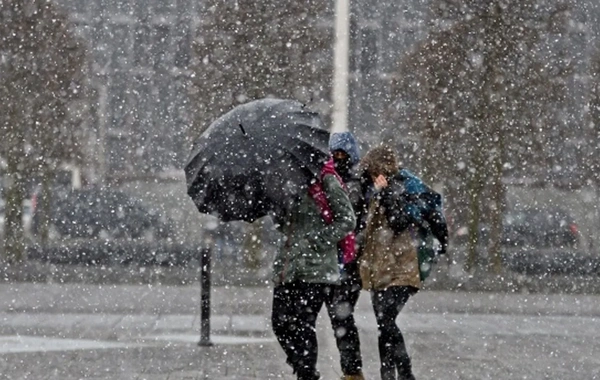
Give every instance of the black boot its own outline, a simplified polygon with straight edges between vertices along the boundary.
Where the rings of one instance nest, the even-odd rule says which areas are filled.
[[[320,378],[320,373],[317,371],[313,370],[309,371],[305,370],[299,370],[297,373],[297,379],[300,380],[319,380]]]
[[[409,366],[409,370],[405,369],[403,370],[399,369],[398,372],[398,380],[416,380],[412,372],[412,368],[411,370]]]
[[[396,369],[392,367],[393,368],[381,368],[380,370],[381,380],[396,380]]]
[[[396,362],[398,374],[398,380],[415,380],[412,370],[412,364],[410,358],[407,353],[403,353],[398,356],[398,361]]]

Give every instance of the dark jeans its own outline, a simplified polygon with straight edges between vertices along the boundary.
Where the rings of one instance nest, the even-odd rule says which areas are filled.
[[[331,297],[329,284],[316,284],[301,282],[295,282],[290,284],[280,285],[274,288],[272,312],[272,326],[279,343],[287,356],[287,362],[293,369],[299,379],[306,380],[320,379],[316,369],[318,350],[316,331],[315,327],[318,314],[326,300]]]
[[[411,361],[406,348],[403,336],[395,321],[398,315],[408,300],[410,296],[416,293],[416,288],[401,286],[395,286],[382,290],[372,291],[371,294],[373,307],[377,323],[378,331],[378,345],[381,364],[380,371],[382,380],[414,380],[414,376],[412,372]]]
[[[330,318],[341,360],[341,368],[344,375],[355,375],[362,371],[362,362],[359,336],[354,317],[354,310],[360,294],[361,288],[361,282],[353,276],[343,280],[342,285],[332,286],[332,295],[326,303],[328,313]]]

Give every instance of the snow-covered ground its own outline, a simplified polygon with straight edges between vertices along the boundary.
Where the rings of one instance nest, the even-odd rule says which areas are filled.
[[[197,286],[38,284],[0,284],[0,379],[143,379],[255,379],[293,379],[270,329],[271,290],[267,287],[215,287],[212,292],[211,347],[198,347],[200,319],[198,313],[199,291]],[[421,291],[410,300],[398,320],[405,337],[418,379],[598,379],[600,375],[600,296]],[[360,330],[366,375],[373,379],[378,378],[377,334],[368,292],[361,295],[356,316]],[[336,379],[339,373],[338,355],[330,326],[325,313],[321,313],[318,323],[320,350],[319,366],[324,379]]]

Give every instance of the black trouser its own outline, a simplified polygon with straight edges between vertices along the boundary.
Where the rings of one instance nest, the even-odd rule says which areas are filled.
[[[380,372],[382,380],[393,380],[397,379],[406,380],[414,380],[414,376],[412,372],[411,361],[406,348],[403,336],[395,321],[398,315],[408,300],[410,296],[416,292],[416,288],[403,286],[395,286],[382,290],[371,291],[372,302],[378,328],[378,343],[381,366]]]
[[[330,318],[341,360],[341,368],[344,375],[355,375],[362,371],[362,362],[359,335],[354,318],[354,310],[360,294],[361,288],[360,278],[358,274],[358,268],[350,267],[348,271],[348,277],[344,278],[341,285],[332,286],[332,295],[326,304],[328,313]]]
[[[330,284],[317,284],[301,282],[276,286],[274,290],[272,312],[272,328],[287,357],[287,363],[291,365],[299,379],[319,379],[319,375],[316,369],[318,350],[316,330],[316,322],[318,314],[322,306],[330,296]]]

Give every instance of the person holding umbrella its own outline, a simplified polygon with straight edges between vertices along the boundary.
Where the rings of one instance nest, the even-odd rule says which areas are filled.
[[[404,338],[396,323],[397,316],[412,295],[416,294],[422,283],[429,273],[435,254],[434,239],[437,239],[441,247],[439,254],[443,254],[446,250],[448,233],[442,210],[441,196],[429,188],[417,177],[408,171],[399,167],[397,157],[393,149],[386,145],[381,145],[369,151],[361,161],[361,167],[369,184],[365,188],[365,195],[369,202],[364,238],[364,249],[360,260],[360,273],[364,289],[369,290],[378,328],[378,345],[381,364],[380,371],[382,380],[414,380],[410,358],[406,348]]]
[[[339,177],[335,171],[333,160],[329,160],[323,164],[320,175],[313,179],[304,193],[300,193],[297,200],[278,221],[280,230],[284,235],[284,243],[276,255],[274,262],[272,320],[273,331],[287,357],[287,362],[292,368],[298,380],[316,380],[321,377],[316,368],[318,351],[316,331],[316,319],[321,308],[331,297],[331,287],[340,284],[340,273],[338,265],[338,243],[354,230],[356,221],[352,205]]]
[[[315,331],[316,318],[324,302],[331,297],[331,286],[340,284],[337,247],[341,240],[346,248],[353,247],[351,233],[355,227],[356,222],[352,205],[336,171],[328,145],[330,136],[319,114],[297,101],[288,99],[265,98],[238,105],[214,121],[194,142],[185,170],[187,192],[200,213],[216,216],[223,222],[236,221],[252,222],[264,216],[273,216],[284,236],[284,242],[274,260],[274,283],[272,327],[298,379],[318,380],[319,374],[316,369],[317,355],[317,341]],[[349,254],[354,251],[344,249]]]
[[[358,330],[354,318],[354,310],[359,297],[362,286],[359,273],[356,254],[352,257],[344,259],[343,247],[338,246],[339,261],[341,268],[341,285],[332,286],[332,295],[326,304],[329,317],[335,334],[336,342],[340,355],[340,363],[343,374],[342,380],[364,380],[362,372],[362,360]],[[360,155],[358,145],[352,133],[348,132],[332,133],[329,142],[329,148],[332,154],[336,171],[340,176],[348,192],[355,214],[357,221],[363,220],[365,204],[361,191],[360,179],[355,176],[355,166],[359,163]],[[358,233],[360,226],[360,222],[358,222],[354,232]]]

